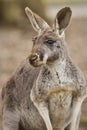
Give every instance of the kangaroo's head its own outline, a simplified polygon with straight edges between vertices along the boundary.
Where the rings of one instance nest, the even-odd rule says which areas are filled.
[[[29,60],[30,64],[34,66],[35,67],[40,66],[44,64],[52,64],[56,61],[58,61],[62,60],[66,57],[67,53],[67,49],[65,44],[64,33],[64,32],[68,25],[69,24],[72,12],[70,8],[68,7],[66,7],[62,9],[58,12],[54,21],[54,23],[52,27],[51,27],[39,16],[33,12],[27,7],[26,6],[25,11],[26,13],[34,29],[34,30],[38,32],[38,34],[37,36],[33,38],[33,47],[31,53],[30,57],[29,55]]]

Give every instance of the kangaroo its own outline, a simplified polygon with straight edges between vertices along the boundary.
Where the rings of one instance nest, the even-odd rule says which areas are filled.
[[[66,7],[61,9],[57,14],[52,27],[47,24],[42,18],[33,12],[27,7],[26,6],[25,11],[34,29],[34,30],[38,32],[38,35],[33,38],[33,46],[31,52],[31,53],[21,64],[2,90],[3,118],[3,130],[78,130],[79,128],[79,123],[81,110],[81,106],[84,100],[87,96],[87,88],[86,81],[82,73],[78,67],[74,65],[69,54],[65,40],[64,30],[65,32],[65,30],[68,26],[69,25],[72,13],[70,7]]]

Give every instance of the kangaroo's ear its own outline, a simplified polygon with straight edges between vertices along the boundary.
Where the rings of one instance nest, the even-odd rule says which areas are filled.
[[[49,25],[39,16],[33,12],[27,7],[25,9],[26,14],[28,17],[35,31],[40,32],[49,27]]]
[[[70,8],[68,7],[64,7],[66,8],[62,8],[57,14],[55,19],[54,28],[57,32],[58,30],[58,32],[60,36],[65,29],[66,29],[69,24],[71,18],[72,12]]]

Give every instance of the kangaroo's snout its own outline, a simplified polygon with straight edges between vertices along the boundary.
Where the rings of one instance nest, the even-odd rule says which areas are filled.
[[[39,55],[36,53],[35,54],[31,54],[29,57],[29,61],[31,65],[35,64],[35,62],[39,59]]]
[[[35,54],[31,54],[29,57],[29,62],[32,66],[37,67],[43,65],[41,64],[46,64],[47,58],[47,56],[45,56],[41,53],[42,54],[33,53]]]

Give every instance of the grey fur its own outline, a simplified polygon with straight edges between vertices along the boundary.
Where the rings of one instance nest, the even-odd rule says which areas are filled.
[[[2,90],[3,112],[3,130],[53,130],[78,130],[80,113],[81,109],[81,105],[84,100],[87,96],[87,88],[85,79],[82,73],[79,68],[74,65],[68,53],[67,47],[64,36],[64,31],[67,26],[69,23],[71,15],[71,11],[69,7],[65,7],[57,14],[56,19],[56,23],[54,23],[54,27],[52,28],[44,21],[38,16],[30,10],[31,9],[26,8],[26,12],[35,30],[38,31],[38,36],[35,38],[33,47],[31,53],[31,54],[27,59],[23,61],[17,70]],[[53,44],[49,44],[47,40],[52,40],[49,42],[53,42]],[[62,14],[63,11],[63,16]]]

